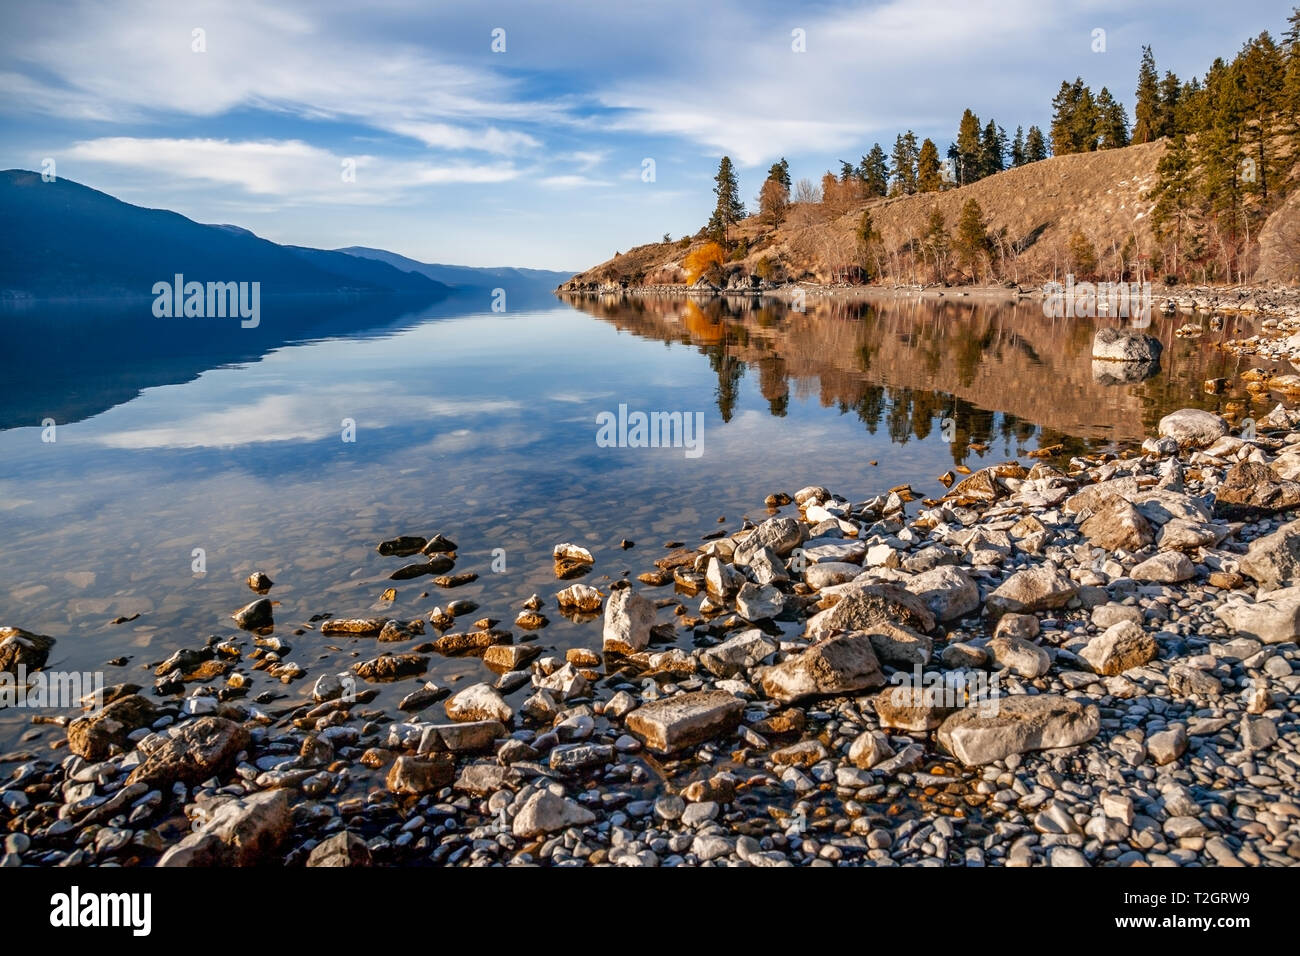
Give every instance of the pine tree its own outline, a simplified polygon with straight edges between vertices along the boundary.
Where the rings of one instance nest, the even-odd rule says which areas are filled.
[[[1040,128],[1032,124],[1026,136],[1025,150],[1027,163],[1037,162],[1046,159],[1049,154],[1046,138]]]
[[[770,167],[767,179],[774,180],[780,184],[788,193],[792,186],[788,162],[784,157],[777,163],[775,163]]]
[[[729,241],[730,228],[745,216],[745,208],[739,197],[739,188],[730,158],[726,155],[721,159],[715,179],[714,194],[716,198],[715,209],[708,223],[707,230],[714,238],[725,242]]]
[[[918,150],[915,134],[911,130],[897,136],[891,159],[893,179],[893,188],[896,193],[906,195],[915,194],[917,187],[917,170]]]
[[[1236,63],[1231,66],[1218,57],[1206,75],[1204,94],[1196,118],[1198,129],[1194,153],[1196,163],[1201,169],[1202,192],[1210,213],[1217,223],[1224,238],[1219,245],[1226,279],[1231,282],[1238,253],[1236,241],[1245,223],[1243,212],[1244,185],[1241,178],[1242,142],[1247,115]]]
[[[966,185],[980,178],[981,129],[978,117],[968,108],[961,117],[958,133],[954,146],[955,173],[958,185]]]
[[[1284,83],[1283,103],[1288,119],[1287,125],[1294,141],[1300,140],[1300,7],[1296,7],[1288,20],[1288,28],[1284,36],[1284,51],[1287,65]]]
[[[1160,92],[1160,105],[1158,129],[1161,136],[1171,136],[1182,130],[1179,123],[1182,94],[1182,87],[1177,76],[1172,71],[1167,71],[1161,83]]]
[[[1053,116],[1050,128],[1051,145],[1053,154],[1058,156],[1076,152],[1075,138],[1076,114],[1078,105],[1075,87],[1067,81],[1063,81],[1052,102]]]
[[[967,272],[972,278],[976,277],[978,267],[982,265],[989,250],[990,244],[982,210],[977,201],[971,198],[964,203],[960,212],[954,243],[954,251]]]
[[[1193,176],[1192,157],[1184,134],[1179,133],[1174,136],[1157,166],[1157,183],[1147,198],[1156,200],[1150,216],[1157,237],[1163,240],[1173,239],[1172,268],[1165,268],[1169,274],[1177,276],[1180,272],[1185,230],[1195,202],[1195,184]]]
[[[1082,82],[1082,78],[1077,78],[1073,89],[1075,93],[1075,107],[1072,119],[1072,139],[1076,152],[1095,151],[1098,147],[1096,132],[1098,117],[1098,111],[1090,88]]]
[[[848,162],[841,160],[840,183],[846,184],[856,177],[856,171],[854,165]]]
[[[930,211],[925,231],[920,238],[919,246],[927,260],[933,260],[937,278],[941,280],[946,277],[946,264],[950,246],[950,241],[942,211],[935,205]]]
[[[1268,202],[1269,189],[1277,164],[1273,146],[1273,139],[1277,131],[1279,113],[1283,110],[1285,64],[1282,53],[1266,30],[1246,44],[1236,63],[1243,99],[1243,110],[1249,117],[1248,135],[1251,142],[1247,170],[1247,187],[1258,194],[1263,202]]]
[[[980,140],[978,165],[981,178],[1001,172],[1005,167],[1006,139],[1005,131],[990,119],[983,129]]]
[[[1152,51],[1148,44],[1142,47],[1142,55],[1139,69],[1132,139],[1133,143],[1145,143],[1161,137],[1163,106],[1160,93],[1159,80]]]
[[[1022,126],[1018,126],[1011,147],[1011,162],[1013,167],[1019,167],[1024,165],[1028,162],[1026,150],[1025,138]]]
[[[867,155],[862,158],[859,168],[859,174],[865,185],[867,195],[883,197],[888,191],[889,173],[886,156],[880,144],[876,143]]]
[[[1068,253],[1073,272],[1077,278],[1085,279],[1095,274],[1098,264],[1097,255],[1092,241],[1080,230],[1076,229],[1069,241]]]
[[[944,184],[941,174],[940,160],[937,148],[931,139],[927,138],[922,142],[918,155],[918,166],[917,187],[919,192],[935,192],[940,190]]]
[[[1123,147],[1129,145],[1129,136],[1127,118],[1123,105],[1113,98],[1107,88],[1103,87],[1098,95],[1096,103],[1097,117],[1094,135],[1100,149],[1106,149]]]

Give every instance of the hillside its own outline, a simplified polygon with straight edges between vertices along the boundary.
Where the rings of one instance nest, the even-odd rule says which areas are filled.
[[[64,178],[45,183],[35,171],[10,170],[0,173],[0,220],[6,225],[0,236],[0,299],[21,299],[150,296],[154,282],[169,281],[177,272],[194,281],[260,281],[262,295],[288,294],[399,293],[439,296],[449,291],[444,284],[383,263],[364,260],[338,252],[282,246],[235,226],[201,224],[172,211],[139,207]]]
[[[1148,198],[1165,145],[1164,140],[1129,147],[1059,156],[1004,171],[963,187],[901,197],[844,203],[793,204],[779,227],[752,215],[733,230],[732,242],[744,241],[747,254],[724,265],[721,285],[747,287],[768,270],[775,280],[829,283],[860,280],[857,266],[865,262],[876,283],[893,284],[937,281],[937,272],[909,251],[924,232],[934,209],[941,213],[950,236],[954,233],[961,208],[969,198],[979,202],[992,248],[988,267],[971,276],[950,261],[941,270],[943,282],[991,281],[1038,284],[1076,270],[1070,247],[1076,233],[1081,233],[1096,252],[1098,278],[1131,280],[1155,261],[1156,243],[1148,218],[1153,204]],[[686,282],[683,257],[706,242],[702,235],[685,240],[639,246],[579,274],[561,288],[574,291]],[[1297,244],[1285,241],[1295,229],[1282,226],[1294,203],[1281,206],[1271,219],[1264,235],[1279,237],[1266,248],[1261,278],[1283,279],[1296,273]],[[859,254],[856,233],[863,211],[868,209],[882,240],[876,252],[865,259]]]
[[[385,250],[361,246],[352,246],[334,250],[350,256],[382,262],[401,270],[416,273],[450,286],[484,288],[511,282],[535,284],[546,283],[553,286],[568,279],[572,274],[558,271],[513,267],[473,267],[423,262]]]

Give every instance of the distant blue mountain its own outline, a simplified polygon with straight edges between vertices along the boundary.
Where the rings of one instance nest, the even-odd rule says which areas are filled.
[[[413,271],[343,253],[275,244],[237,226],[200,224],[174,212],[134,206],[64,178],[48,182],[32,171],[6,170],[0,174],[0,300],[151,296],[154,283],[182,274],[187,282],[260,282],[262,295],[412,294],[434,299],[450,292],[446,284]]]
[[[451,286],[485,288],[511,283],[538,285],[551,289],[570,279],[576,273],[512,267],[472,267],[426,263],[385,250],[360,246],[350,246],[335,251],[361,258],[382,262],[401,270],[419,274],[431,279]]]

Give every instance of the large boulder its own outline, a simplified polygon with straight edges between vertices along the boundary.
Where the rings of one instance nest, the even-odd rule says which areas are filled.
[[[1246,519],[1300,507],[1300,482],[1284,479],[1269,465],[1253,461],[1241,461],[1233,465],[1215,491],[1214,515],[1232,520]]]
[[[905,584],[906,590],[920,598],[938,621],[945,622],[955,620],[977,611],[981,605],[978,587],[966,572],[950,564],[942,564],[918,574]]]
[[[478,722],[497,721],[503,724],[509,724],[514,716],[512,708],[492,686],[486,683],[478,683],[464,689],[448,698],[444,703],[444,708],[447,715],[453,721]]]
[[[1111,626],[1102,634],[1092,638],[1078,654],[1099,675],[1113,676],[1147,663],[1156,657],[1158,648],[1154,638],[1140,626],[1132,621],[1121,621]]]
[[[1092,348],[1092,359],[1128,363],[1151,363],[1158,360],[1163,350],[1163,345],[1159,340],[1141,333],[1109,326],[1098,329],[1094,336]]]
[[[1178,442],[1181,447],[1197,449],[1207,447],[1229,432],[1228,424],[1224,418],[1210,412],[1198,409],[1184,408],[1171,413],[1161,419],[1158,426],[1158,432],[1161,437],[1169,437]]]
[[[241,798],[228,800],[216,807],[206,823],[163,854],[157,863],[158,867],[181,867],[185,866],[216,867],[246,866],[279,861],[273,856],[292,830],[292,812],[288,789],[276,789],[256,793]]]
[[[176,782],[194,785],[222,772],[233,764],[238,754],[249,746],[249,734],[241,725],[222,717],[206,716],[168,730],[170,734],[151,745],[142,740],[140,748],[147,751],[145,758],[130,774],[127,784],[146,783],[153,789],[166,789]]]
[[[350,831],[342,831],[318,844],[309,855],[306,866],[311,867],[359,867],[370,866],[372,862],[370,850],[365,840],[357,834]]]
[[[1216,611],[1216,616],[1241,636],[1255,639],[1267,644],[1284,643],[1300,640],[1300,587],[1288,587],[1268,592],[1253,603],[1233,603],[1220,606]]]
[[[629,655],[645,649],[650,643],[651,631],[655,622],[655,607],[649,600],[629,587],[613,591],[606,603],[603,630],[603,649],[607,652]]]
[[[728,678],[747,675],[751,670],[777,651],[779,645],[756,627],[742,632],[715,646],[704,650],[700,656],[700,663],[714,675],[721,678]]]
[[[45,665],[50,650],[55,642],[54,638],[29,632],[17,627],[3,626],[0,630],[0,670],[15,673],[20,663],[29,672],[39,669]]]
[[[547,789],[540,789],[527,800],[516,815],[512,823],[512,834],[517,838],[530,839],[575,826],[583,826],[594,822],[596,818],[592,812],[569,798],[555,795]]]
[[[1099,547],[1112,552],[1117,550],[1136,551],[1152,543],[1154,539],[1154,532],[1150,524],[1132,503],[1116,494],[1103,499],[1094,511],[1080,526],[1080,531],[1094,547]]]
[[[830,608],[815,615],[807,621],[807,633],[813,637],[840,631],[856,631],[869,630],[877,624],[899,624],[923,632],[932,631],[935,625],[934,615],[923,599],[898,586],[884,583],[868,583],[858,587],[854,587]]]
[[[1078,588],[1069,578],[1053,567],[1044,566],[1016,572],[1003,582],[987,599],[986,608],[991,616],[999,616],[1006,613],[1018,613],[1033,614],[1043,611],[1062,608],[1078,594]]]
[[[1130,572],[1132,579],[1136,581],[1170,584],[1188,580],[1195,576],[1195,567],[1189,558],[1180,551],[1164,551],[1137,564]]]
[[[625,719],[626,728],[641,738],[649,749],[661,754],[668,754],[730,732],[738,726],[744,707],[742,700],[724,691],[696,691],[667,697],[646,704],[629,713]]]
[[[113,747],[126,749],[128,745],[128,735],[139,728],[151,725],[157,718],[156,708],[148,699],[136,694],[132,694],[113,701],[96,711],[74,719],[68,726],[67,736],[70,752],[92,762],[102,761],[111,754]]]
[[[1273,589],[1292,583],[1300,572],[1300,520],[1287,523],[1271,534],[1255,539],[1239,562],[1240,570],[1265,588]]]
[[[1097,707],[1056,695],[997,697],[995,708],[983,706],[962,709],[948,717],[938,729],[937,741],[948,752],[968,766],[976,766],[1004,759],[1010,755],[1038,750],[1073,747],[1091,740],[1100,731],[1100,714]]]
[[[803,540],[803,532],[800,524],[796,519],[788,517],[773,517],[762,522],[742,541],[736,545],[732,561],[739,566],[747,566],[760,550],[766,547],[780,557],[787,557]]]
[[[860,631],[826,638],[791,656],[778,664],[757,670],[757,677],[765,694],[770,698],[787,703],[813,696],[851,693],[882,686],[885,680],[869,634]]]

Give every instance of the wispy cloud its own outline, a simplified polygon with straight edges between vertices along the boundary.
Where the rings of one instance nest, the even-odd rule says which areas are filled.
[[[499,183],[515,178],[520,173],[513,165],[500,163],[487,165],[459,162],[437,164],[384,158],[371,155],[345,156],[298,140],[233,142],[228,140],[108,137],[76,143],[67,153],[74,160],[133,168],[170,181],[200,181],[237,187],[255,196],[272,197],[287,203],[302,201],[348,204],[386,202],[398,199],[404,189],[421,185],[460,183]]]

